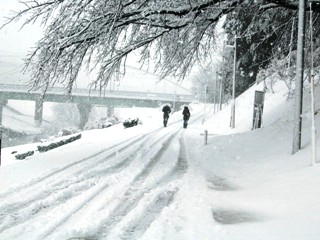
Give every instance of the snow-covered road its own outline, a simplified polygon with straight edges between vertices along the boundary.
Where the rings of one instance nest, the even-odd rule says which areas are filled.
[[[166,206],[170,205],[175,195],[179,190],[181,182],[179,181],[188,168],[188,163],[184,136],[185,132],[180,126],[181,122],[179,122],[130,139],[81,159],[73,159],[72,163],[48,172],[40,177],[2,193],[0,197],[0,234],[7,239],[73,239],[77,237],[84,239],[136,239],[143,234]]]
[[[318,202],[320,194],[319,164],[310,167],[310,124],[304,119],[303,149],[295,155],[291,155],[292,125],[292,101],[285,101],[287,90],[284,81],[274,86],[275,93],[267,93],[264,111],[264,127],[250,132],[252,121],[252,98],[254,91],[263,87],[262,83],[241,96],[237,103],[237,126],[233,130],[229,128],[230,108],[225,108],[213,117],[213,106],[207,108],[212,112],[206,112],[206,121],[202,124],[204,118],[202,105],[193,105],[192,115],[188,129],[182,129],[182,118],[181,111],[170,116],[168,128],[162,128],[162,112],[158,110],[152,111],[128,109],[127,116],[139,116],[143,124],[125,129],[121,124],[105,129],[95,129],[81,132],[82,137],[78,140],[41,154],[36,150],[39,143],[18,146],[2,149],[3,163],[0,169],[0,240],[66,240],[70,239],[133,240],[210,240],[214,239],[229,240],[246,240],[250,239],[269,240],[289,239],[294,240],[317,240],[319,236],[320,209]],[[15,160],[14,153],[18,154],[35,149],[35,154],[23,160]],[[203,130],[209,131],[207,145],[204,144]]]

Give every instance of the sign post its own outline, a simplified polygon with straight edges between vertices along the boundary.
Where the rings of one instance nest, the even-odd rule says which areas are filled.
[[[252,129],[261,128],[262,122],[262,118],[264,103],[265,92],[261,91],[255,91],[254,103],[253,114],[253,122]]]

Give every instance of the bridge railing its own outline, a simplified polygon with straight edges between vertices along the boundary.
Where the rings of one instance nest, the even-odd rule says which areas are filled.
[[[190,102],[194,100],[194,96],[186,94],[172,94],[168,93],[150,92],[143,92],[138,91],[134,92],[128,91],[108,90],[100,92],[99,90],[93,90],[81,88],[74,88],[71,95],[74,96],[102,97],[101,98],[105,97],[116,98],[118,97],[131,99],[134,98],[153,100],[181,101]],[[0,84],[0,91],[13,92],[23,92],[38,93],[42,93],[39,90],[35,91],[30,90],[30,86],[26,85],[1,84]],[[62,95],[66,95],[66,90],[62,87],[54,87],[49,89],[48,89],[47,93]]]

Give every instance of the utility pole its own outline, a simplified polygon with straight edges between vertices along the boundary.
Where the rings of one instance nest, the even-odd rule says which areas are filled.
[[[234,47],[233,45],[234,51],[234,56],[233,73],[233,78],[232,95],[231,112],[230,127],[233,128],[235,127],[235,93],[236,75],[236,67],[237,49],[237,36],[235,36],[234,41]]]
[[[299,8],[298,31],[297,55],[296,73],[295,90],[295,104],[294,115],[293,138],[293,143],[292,154],[296,153],[301,147],[301,139],[302,119],[301,114],[302,116],[302,110],[303,88],[304,56],[305,34],[305,15],[306,11],[305,6],[305,0],[299,0]]]
[[[221,112],[222,108],[222,98],[223,84],[222,77],[220,78],[219,91],[219,109]]]
[[[218,99],[217,94],[217,85],[218,87],[217,83],[218,79],[218,73],[216,69],[215,71],[215,75],[214,90],[213,92],[214,96],[213,94],[214,98],[214,115],[217,111],[217,97]]]
[[[204,85],[205,97],[205,101],[204,110],[202,124],[204,124],[206,115],[206,111],[207,99],[207,94],[208,88],[207,84]]]
[[[310,42],[311,70],[310,78],[311,92],[311,138],[312,150],[311,154],[312,154],[311,158],[312,162],[312,166],[316,164],[316,136],[315,117],[315,92],[314,73],[314,69],[313,60],[314,62],[313,55],[313,33],[312,14],[312,4],[310,1]]]
[[[220,79],[220,83],[219,87],[220,85],[219,94],[219,109],[221,112],[222,108],[222,98],[223,92],[222,94],[223,90],[223,82],[222,73],[224,76],[224,71],[222,70]],[[222,63],[223,63],[222,66],[224,66],[225,58],[224,53],[225,55],[225,41],[223,41],[223,48]]]

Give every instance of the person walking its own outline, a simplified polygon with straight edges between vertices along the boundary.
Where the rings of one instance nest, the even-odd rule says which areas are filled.
[[[183,112],[182,111],[183,117],[183,122],[184,120],[183,124],[183,128],[187,128],[188,124],[188,120],[190,119],[190,112],[187,106],[185,106]]]
[[[165,105],[162,110],[163,114],[163,123],[165,128],[167,125],[167,124],[169,117],[170,112],[171,114],[171,110],[170,106],[166,105]]]

